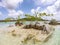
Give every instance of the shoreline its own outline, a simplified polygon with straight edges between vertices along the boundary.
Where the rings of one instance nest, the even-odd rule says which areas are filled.
[[[14,26],[14,27],[5,27],[4,29],[5,29],[4,31],[3,29],[0,29],[0,43],[1,45],[25,45],[26,42],[24,42],[24,41],[29,34],[30,33],[35,35],[38,34],[39,30],[33,30],[32,28],[31,30],[26,30],[26,29],[20,29],[20,27],[17,26],[17,27]],[[53,32],[53,37],[51,37],[52,39],[49,38],[49,40],[47,42],[45,42],[46,43],[46,45],[51,42],[53,42],[54,43],[54,41],[51,41],[52,39],[58,38],[56,37],[57,36],[57,34],[59,31],[56,29],[57,33],[55,31]],[[38,45],[42,45],[42,44],[45,45],[44,42],[40,42],[36,40],[37,42],[34,43]],[[34,45],[32,38],[31,40],[28,40],[28,42],[27,42],[28,44],[26,44],[27,45],[31,44]],[[12,36],[12,30],[14,34],[16,34],[16,35]],[[37,39],[40,35],[37,35]],[[58,28],[54,26],[55,28]],[[13,30],[15,30],[15,32]],[[33,36],[33,35],[30,35]],[[52,45],[52,43],[51,44]],[[7,30],[6,30],[7,29]],[[32,32],[32,33],[31,32]],[[56,35],[56,36],[55,36]],[[54,38],[55,37],[55,38]],[[23,41],[23,42],[22,41]],[[56,43],[55,43],[56,44]]]

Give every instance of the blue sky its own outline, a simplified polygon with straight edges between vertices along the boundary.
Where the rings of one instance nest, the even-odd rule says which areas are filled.
[[[21,17],[25,17],[23,15],[27,13],[32,14],[34,14],[34,11],[43,12],[49,13],[52,14],[50,13],[54,14],[54,17],[50,17],[50,18],[50,19],[54,18],[58,20],[60,19],[60,7],[59,3],[60,5],[60,0],[13,0],[15,1],[9,0],[0,0],[0,20],[3,19],[7,18],[8,17],[12,17],[16,18],[19,14]],[[43,17],[45,18],[43,19],[48,19],[49,17]]]

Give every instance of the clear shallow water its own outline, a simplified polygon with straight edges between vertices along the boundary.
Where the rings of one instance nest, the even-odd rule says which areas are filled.
[[[34,44],[33,43],[33,41],[29,41],[29,43],[27,44],[23,44],[24,45],[60,45],[60,26],[56,26],[56,28],[51,38],[48,38],[50,39],[46,42],[45,42],[39,43],[41,42]],[[3,34],[1,35],[0,33],[0,44],[3,45],[20,45],[20,41],[19,38],[14,38]],[[22,45],[22,44],[21,44],[21,45]]]
[[[49,38],[49,40],[45,42],[40,43],[40,42],[37,44],[30,44],[33,45],[60,45],[60,26],[56,26],[55,29],[55,31],[53,33],[51,38]],[[33,43],[32,40],[31,42]],[[27,43],[27,45],[28,45],[28,44]]]
[[[60,26],[56,26],[55,30],[51,38],[46,42],[41,45],[60,45]]]
[[[44,42],[40,45],[60,45],[60,25],[56,26],[55,25],[55,30],[52,36],[47,42]],[[13,24],[13,26],[15,22],[10,22],[6,23],[2,22],[0,23],[0,27],[5,27]],[[29,24],[30,23],[24,22],[25,24]],[[2,41],[4,38],[0,37]],[[3,35],[2,34],[2,36],[3,36]],[[17,42],[17,41],[16,40],[16,42]],[[12,44],[13,44],[13,43],[12,42]],[[16,43],[16,45],[17,45],[17,44]]]
[[[0,22],[0,27],[6,27],[10,25],[14,25],[15,22]]]
[[[10,25],[14,25],[16,23],[14,22],[0,22],[0,27],[6,27]],[[31,23],[32,22],[33,25],[36,21],[34,22],[35,21],[25,21],[21,23],[26,24],[27,24],[27,25]],[[41,23],[43,22],[41,21],[40,21]]]
[[[60,26],[56,26],[55,29],[55,30],[52,35],[52,37],[48,38],[50,39],[45,42],[40,43],[40,42],[37,44],[33,44],[32,40],[31,42],[32,44],[30,45],[60,45]],[[27,45],[28,45],[28,44],[27,43]]]

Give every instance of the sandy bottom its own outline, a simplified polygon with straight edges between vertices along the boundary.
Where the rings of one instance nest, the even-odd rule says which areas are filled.
[[[44,43],[36,39],[40,39],[39,38],[47,36],[47,34],[41,34],[41,31],[32,29],[27,29],[29,30],[25,29],[21,29],[21,27],[4,27],[6,28],[1,28],[0,31],[0,45],[42,45]],[[27,37],[28,37],[28,38],[27,39]],[[42,39],[43,41],[43,38]]]

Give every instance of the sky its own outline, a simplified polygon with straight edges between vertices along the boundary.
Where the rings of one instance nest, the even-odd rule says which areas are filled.
[[[43,16],[43,19],[48,19],[49,20],[53,19],[60,20],[60,0],[0,0],[0,20],[2,20],[8,17],[11,17],[16,18],[17,16],[21,16],[23,19],[25,13],[26,14],[34,14],[35,11],[40,12],[45,12],[50,14],[54,14],[54,16]]]

